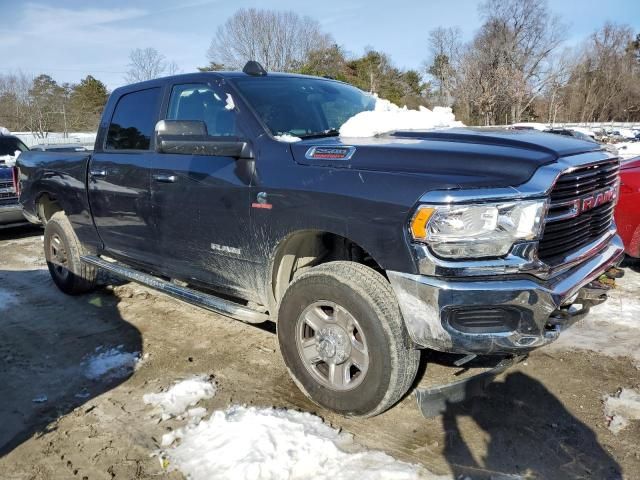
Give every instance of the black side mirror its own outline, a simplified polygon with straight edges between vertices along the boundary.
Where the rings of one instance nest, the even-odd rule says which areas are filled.
[[[167,153],[212,156],[224,156],[237,158],[250,159],[254,158],[250,145],[247,141],[234,137],[213,137],[208,135],[207,126],[203,121],[181,120],[160,120],[155,127],[155,148],[158,153]]]

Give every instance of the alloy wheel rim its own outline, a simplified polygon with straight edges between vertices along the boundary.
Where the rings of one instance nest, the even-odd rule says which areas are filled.
[[[309,305],[299,316],[296,326],[296,345],[298,353],[305,367],[315,380],[327,388],[338,391],[345,391],[353,389],[360,385],[366,376],[370,364],[369,351],[365,335],[357,319],[343,307],[333,302],[321,300]]]
[[[63,242],[59,235],[55,234],[51,238],[49,248],[49,262],[53,265],[53,269],[58,277],[63,280],[67,278],[69,274],[68,263],[68,256]]]

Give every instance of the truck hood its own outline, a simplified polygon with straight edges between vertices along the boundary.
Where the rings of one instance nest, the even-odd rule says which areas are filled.
[[[540,166],[554,162],[560,157],[602,149],[598,144],[558,135],[537,132],[497,129],[456,128],[452,129],[421,131],[399,131],[387,135],[370,138],[354,138],[334,137],[318,139],[308,139],[290,144],[295,161],[301,164],[351,169],[434,175],[444,179],[451,178],[459,184],[473,184],[477,186],[515,186],[526,182]],[[315,147],[347,146],[356,147],[350,159],[337,159],[315,158],[306,154],[310,148]]]

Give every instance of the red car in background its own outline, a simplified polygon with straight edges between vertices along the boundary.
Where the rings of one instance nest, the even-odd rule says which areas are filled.
[[[623,161],[621,164],[620,176],[621,180],[619,200],[615,212],[615,219],[619,233],[624,243],[627,254],[633,257],[640,257],[640,157],[636,157],[629,160]]]

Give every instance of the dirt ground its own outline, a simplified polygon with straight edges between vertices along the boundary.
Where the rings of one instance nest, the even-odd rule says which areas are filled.
[[[160,436],[175,425],[171,421],[159,423],[152,418],[141,397],[193,374],[212,374],[219,388],[215,397],[202,403],[209,412],[236,404],[293,408],[315,413],[334,426],[353,433],[356,440],[367,447],[382,450],[400,460],[421,464],[436,474],[452,474],[453,478],[640,479],[640,422],[635,422],[615,436],[608,430],[601,399],[623,387],[636,388],[640,385],[640,372],[629,358],[610,358],[593,352],[541,349],[491,383],[484,396],[467,403],[449,405],[443,415],[429,419],[421,417],[412,394],[387,413],[371,419],[347,419],[322,410],[304,398],[288,376],[277,349],[274,324],[251,326],[186,305],[134,284],[105,287],[88,296],[66,297],[51,282],[42,257],[42,231],[37,229],[0,230],[0,288],[11,295],[0,308],[0,479],[123,479],[182,478],[178,472],[164,472],[157,457],[150,455],[158,449]],[[134,373],[123,378],[88,379],[83,373],[83,361],[97,349],[119,346],[126,352],[141,352],[143,359]],[[424,354],[422,383],[436,383],[444,371],[451,372],[449,357]]]

